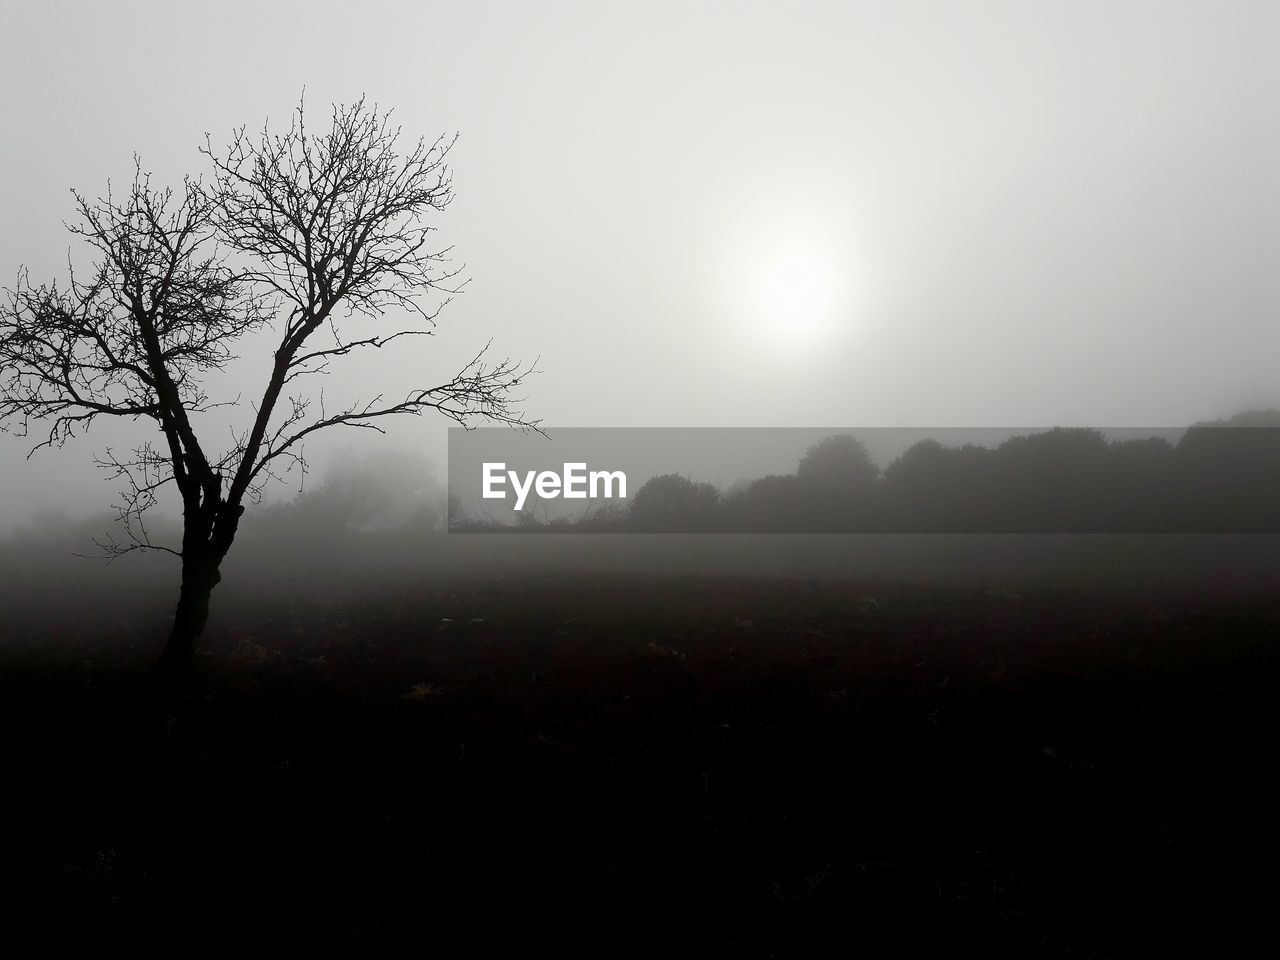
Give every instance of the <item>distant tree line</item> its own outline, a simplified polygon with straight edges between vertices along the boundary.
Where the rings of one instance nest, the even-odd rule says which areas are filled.
[[[523,519],[517,528],[473,521],[454,522],[450,529],[601,532],[982,533],[1280,533],[1280,412],[1266,411],[1188,428],[1176,444],[1160,437],[1112,441],[1099,430],[1058,428],[1011,438],[993,448],[967,444],[951,448],[933,439],[919,441],[881,471],[859,439],[849,434],[830,435],[804,453],[794,473],[764,477],[724,490],[674,472],[653,477],[640,487],[625,507],[570,520]]]
[[[739,482],[725,489],[674,472],[651,477],[627,501],[598,504],[578,518],[557,517],[537,504],[517,515],[515,524],[465,516],[458,501],[449,496],[432,463],[418,452],[390,449],[335,456],[319,477],[287,501],[261,505],[245,539],[259,551],[328,550],[336,543],[369,540],[410,544],[446,532],[536,532],[1046,533],[1280,533],[1280,412],[1248,415],[1189,428],[1175,444],[1161,437],[1116,441],[1093,429],[1055,429],[1012,438],[995,447],[947,446],[934,439],[921,440],[881,470],[859,439],[845,433],[828,436],[801,456],[794,472]],[[57,543],[81,553],[113,523],[110,515],[76,519],[58,511],[40,514],[10,537],[15,548]],[[149,531],[159,541],[176,542],[182,533],[174,518],[159,516]]]

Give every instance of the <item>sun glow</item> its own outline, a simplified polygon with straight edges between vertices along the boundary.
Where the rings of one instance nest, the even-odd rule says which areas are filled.
[[[822,334],[832,321],[834,286],[829,267],[811,252],[796,249],[783,252],[764,268],[761,275],[759,293],[762,318],[772,336],[791,341],[808,341]]]
[[[811,359],[816,352],[836,348],[863,321],[867,307],[863,294],[867,256],[851,236],[847,225],[834,226],[816,215],[771,216],[739,226],[737,242],[722,246],[719,312],[733,340],[752,356],[762,351]]]

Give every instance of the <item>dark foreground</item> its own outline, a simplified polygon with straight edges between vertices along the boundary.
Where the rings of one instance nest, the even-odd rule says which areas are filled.
[[[7,939],[38,935],[47,954],[66,941],[183,955],[502,956],[872,956],[1099,957],[1237,954],[1251,934],[1270,935],[1277,872],[1276,703],[1280,602],[1255,594],[1132,589],[905,586],[638,576],[518,578],[246,603],[218,612],[187,689],[175,703],[155,699],[139,669],[151,654],[135,623],[83,627],[73,643],[27,643],[5,650],[0,699],[7,747],[4,774]]]

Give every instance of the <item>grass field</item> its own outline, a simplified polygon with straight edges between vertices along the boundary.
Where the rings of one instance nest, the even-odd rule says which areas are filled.
[[[237,955],[450,956],[683,956],[728,957],[881,956],[1091,957],[1236,955],[1248,934],[1267,929],[1276,891],[1275,740],[1280,603],[1264,594],[1133,588],[957,585],[629,574],[523,575],[306,594],[243,596],[216,616],[180,698],[157,697],[145,676],[151,620],[97,622],[68,599],[61,643],[6,646],[0,693],[6,737],[5,788],[10,922],[31,928],[49,946],[66,939]]]

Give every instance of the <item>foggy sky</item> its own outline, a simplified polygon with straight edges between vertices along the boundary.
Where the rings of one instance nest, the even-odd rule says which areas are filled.
[[[285,123],[303,88],[314,111],[365,94],[394,110],[410,135],[461,132],[452,160],[457,200],[436,223],[472,282],[443,314],[437,338],[349,365],[353,378],[325,388],[355,396],[441,382],[491,337],[497,354],[541,361],[542,374],[529,381],[527,411],[552,426],[783,426],[1178,425],[1280,402],[1280,200],[1277,196],[1280,5],[1266,2],[944,3],[285,3],[6,3],[0,11],[4,177],[0,179],[0,274],[8,284],[24,262],[36,281],[65,276],[72,187],[94,194],[129,175],[135,150],[160,182],[205,170],[197,150],[207,130],[220,143],[237,124]],[[113,490],[88,463],[89,452],[140,434],[106,422],[68,449],[23,460],[30,443],[0,436],[0,530],[60,502],[74,511],[106,508]],[[822,269],[824,323],[800,335],[761,311],[761,275],[798,248]],[[338,433],[307,448],[321,467],[327,450],[393,445],[444,455],[444,420],[404,420],[388,438]],[[218,394],[259,394],[265,360],[248,344]]]

